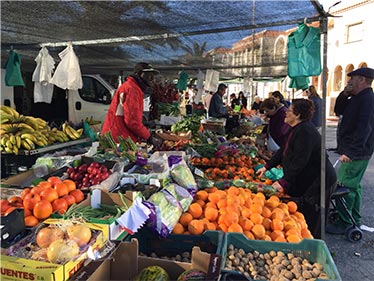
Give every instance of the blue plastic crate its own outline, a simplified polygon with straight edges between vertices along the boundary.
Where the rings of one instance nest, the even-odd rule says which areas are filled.
[[[231,243],[235,248],[242,249],[247,253],[255,250],[261,253],[266,253],[272,251],[281,251],[285,253],[292,253],[296,256],[300,256],[303,258],[307,259],[311,262],[317,262],[323,265],[323,271],[327,274],[329,278],[328,280],[342,280],[335,264],[325,242],[323,240],[313,239],[304,239],[299,243],[288,243],[257,240],[251,240],[241,233],[226,233],[223,240],[221,256],[222,254],[222,266],[221,268],[223,272],[231,272],[228,270],[224,270],[227,254],[227,248]],[[316,280],[322,280],[321,278]]]

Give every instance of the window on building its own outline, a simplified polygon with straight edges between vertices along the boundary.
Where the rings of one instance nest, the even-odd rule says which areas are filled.
[[[363,22],[358,22],[358,23],[347,25],[346,30],[346,43],[356,42],[359,41],[363,40],[364,29],[363,26]]]

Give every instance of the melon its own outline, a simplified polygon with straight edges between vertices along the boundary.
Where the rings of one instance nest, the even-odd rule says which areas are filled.
[[[135,280],[138,281],[169,281],[169,276],[168,274],[162,267],[158,266],[149,266],[145,268],[137,275]]]
[[[206,279],[206,275],[204,272],[194,269],[189,269],[191,270],[187,270],[180,274],[177,280],[177,281],[181,281],[204,280]]]

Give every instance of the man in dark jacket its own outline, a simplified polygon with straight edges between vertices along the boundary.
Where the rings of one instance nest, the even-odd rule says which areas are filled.
[[[339,150],[341,165],[338,172],[338,181],[351,190],[345,197],[348,208],[357,224],[361,224],[361,212],[362,190],[361,181],[374,150],[374,93],[371,87],[374,77],[374,69],[368,68],[360,68],[349,73],[350,80],[348,81],[348,85],[351,89],[350,96],[346,101],[338,136],[339,142]],[[344,234],[346,228],[352,224],[349,218],[345,213],[342,206],[338,204],[337,207],[339,215],[339,223],[328,225],[326,231],[333,234]]]
[[[222,97],[225,95],[227,87],[225,84],[221,83],[222,84],[219,84],[217,92],[215,93],[211,99],[208,112],[210,118],[211,117],[220,118],[224,118],[228,117],[228,108],[224,106]]]

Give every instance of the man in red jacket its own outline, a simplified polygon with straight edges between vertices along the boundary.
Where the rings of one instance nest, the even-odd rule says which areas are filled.
[[[154,75],[159,73],[159,71],[152,68],[152,66],[144,62],[136,64],[133,75],[128,76],[125,81],[117,90],[113,98],[107,115],[103,125],[101,133],[105,133],[110,131],[115,141],[118,141],[118,135],[127,138],[129,135],[133,141],[140,142],[144,140],[148,141],[151,137],[151,133],[144,125],[142,121],[144,106],[144,92],[147,87],[150,87],[154,79]]]

